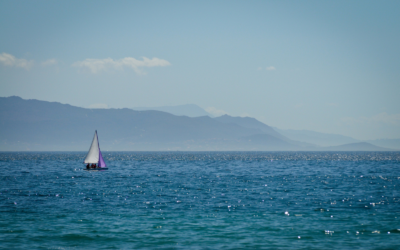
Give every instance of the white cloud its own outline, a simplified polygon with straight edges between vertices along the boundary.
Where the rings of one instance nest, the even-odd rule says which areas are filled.
[[[58,63],[56,59],[48,59],[50,60],[46,60],[45,62],[42,62],[42,66],[47,66],[54,65]]]
[[[267,67],[266,68],[267,71],[273,71],[277,69],[273,66],[269,66]]]
[[[219,116],[227,114],[228,113],[222,110],[219,110],[214,107],[209,107],[205,109],[206,111],[214,116]]]
[[[109,108],[107,104],[99,103],[95,103],[97,104],[92,104],[87,108],[92,109],[107,109]]]
[[[134,58],[130,57],[126,57],[118,60],[115,60],[111,58],[101,59],[87,59],[73,63],[72,66],[81,68],[85,68],[89,69],[93,73],[97,73],[101,71],[105,71],[109,69],[115,69],[120,70],[124,68],[124,67],[128,67],[132,68],[135,72],[140,74],[144,72],[140,69],[143,67],[170,66],[168,65],[172,65],[167,61],[163,59],[155,58],[150,59],[143,56],[143,60],[138,60]]]
[[[6,66],[14,67],[18,67],[28,69],[33,66],[33,63],[35,63],[31,60],[29,61],[25,59],[19,59],[14,56],[10,54],[5,53],[1,53],[3,54],[0,54],[0,63],[1,63]]]
[[[268,66],[267,68],[266,66],[265,70],[270,71],[274,71],[277,69],[273,66]],[[258,67],[257,70],[259,70],[259,71],[265,69],[263,67]]]
[[[384,112],[371,117],[360,117],[356,118],[352,117],[343,117],[341,120],[346,123],[350,124],[361,123],[381,123],[395,125],[400,125],[400,114],[393,114],[391,115]]]

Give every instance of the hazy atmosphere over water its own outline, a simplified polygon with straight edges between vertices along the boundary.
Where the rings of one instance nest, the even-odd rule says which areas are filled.
[[[147,107],[195,104],[214,115],[250,116],[279,129],[304,129],[327,133],[336,133],[362,140],[386,138],[400,138],[400,46],[400,1],[394,1],[250,1],[150,1],[84,1],[0,1],[0,97],[17,96],[27,99],[35,99],[60,102],[82,107],[101,108]]]
[[[0,249],[343,249],[400,249],[400,1],[43,1],[4,1],[0,2],[0,229]]]

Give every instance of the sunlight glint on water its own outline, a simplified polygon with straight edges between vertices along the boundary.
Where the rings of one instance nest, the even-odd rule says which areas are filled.
[[[334,245],[346,249],[400,248],[400,153],[314,153],[294,152],[270,153],[250,152],[182,153],[176,152],[150,153],[104,153],[105,160],[110,169],[102,172],[90,172],[82,170],[85,153],[0,153],[0,163],[2,170],[0,181],[0,249],[36,247],[52,248],[65,247],[90,248],[246,248],[304,248],[313,249],[330,248]]]

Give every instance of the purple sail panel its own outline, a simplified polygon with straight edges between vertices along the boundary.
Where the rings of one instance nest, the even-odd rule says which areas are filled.
[[[103,159],[101,151],[99,149],[99,158],[98,167],[101,168],[105,168],[107,167]]]

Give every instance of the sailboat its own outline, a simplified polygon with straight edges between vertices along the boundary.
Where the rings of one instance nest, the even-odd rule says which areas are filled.
[[[96,129],[94,136],[91,146],[87,155],[84,161],[84,163],[88,166],[92,166],[92,164],[95,164],[95,168],[88,167],[84,170],[104,170],[108,169],[105,163],[100,150],[98,138],[97,134],[97,130]]]

